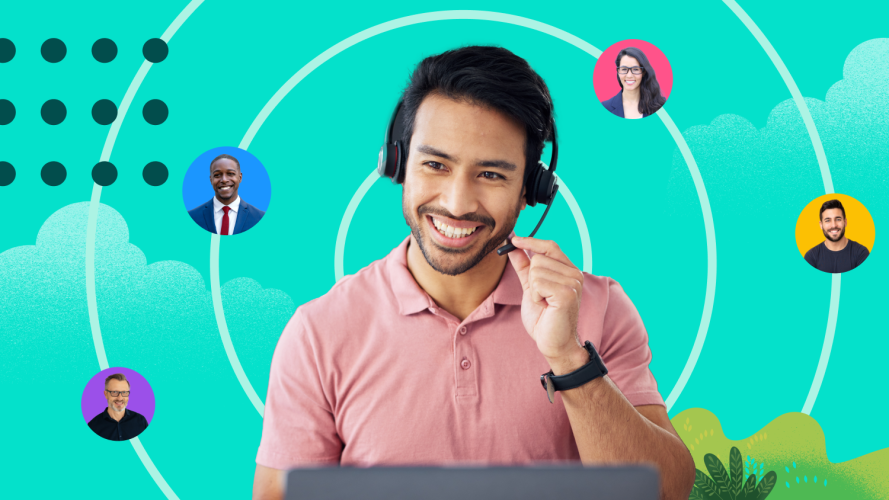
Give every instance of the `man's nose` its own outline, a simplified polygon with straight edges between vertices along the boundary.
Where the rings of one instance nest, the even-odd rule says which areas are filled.
[[[463,175],[454,176],[448,186],[442,193],[440,199],[440,204],[454,216],[459,217],[465,214],[476,212],[478,208],[478,199],[476,191],[470,179],[466,179]]]

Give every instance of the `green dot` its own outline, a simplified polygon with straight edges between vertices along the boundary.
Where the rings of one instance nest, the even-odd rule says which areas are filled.
[[[166,105],[163,101],[154,98],[146,103],[143,108],[143,118],[149,123],[153,125],[160,125],[168,118],[168,109]]]
[[[168,178],[168,168],[162,163],[154,160],[146,165],[143,170],[143,178],[145,182],[152,186],[161,186]]]
[[[12,41],[6,38],[0,38],[0,63],[6,63],[13,59],[14,55],[15,57],[16,50],[15,46]]]
[[[67,50],[65,44],[60,40],[56,38],[45,40],[41,47],[41,54],[46,61],[52,63],[58,63],[66,56]]]
[[[99,63],[108,63],[115,59],[118,52],[116,44],[111,40],[107,38],[102,38],[95,42],[92,47],[92,55]]]
[[[13,166],[9,163],[4,161],[0,161],[0,187],[7,186],[11,184],[15,178],[16,172]]]
[[[16,111],[14,105],[9,101],[4,99],[0,99],[0,125],[6,125],[12,122],[16,115]]]
[[[104,161],[96,164],[92,171],[92,177],[95,183],[101,186],[109,186],[116,180],[118,173],[116,168],[112,163]]]
[[[112,101],[105,99],[95,102],[92,111],[92,117],[99,125],[109,125],[116,119],[118,110],[116,106]]]
[[[65,105],[59,100],[52,99],[45,102],[41,109],[41,116],[46,123],[52,125],[58,125],[65,119],[67,112]]]
[[[147,60],[152,63],[160,63],[167,57],[169,49],[165,41],[159,38],[155,38],[147,41],[143,46],[143,54],[146,59]]]
[[[65,167],[59,162],[52,161],[44,165],[41,171],[41,178],[48,186],[57,186],[63,183],[66,178],[67,174]]]

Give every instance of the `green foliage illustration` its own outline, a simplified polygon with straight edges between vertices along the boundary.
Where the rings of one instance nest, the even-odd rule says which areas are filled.
[[[798,469],[796,461],[792,461],[792,468],[788,466],[785,466],[785,471],[789,477],[785,482],[785,486],[790,489],[794,484],[794,478],[795,480],[795,485],[803,486],[807,484],[811,484],[814,487],[818,486],[825,487],[827,486],[827,480],[822,473],[823,482],[819,484],[818,475],[816,474],[812,475],[810,481],[810,476],[802,472]]]
[[[721,461],[716,455],[710,454],[705,455],[704,461],[709,475],[699,469],[696,469],[696,477],[693,490],[690,496],[690,500],[764,500],[776,485],[777,475],[774,471],[767,472],[757,484],[757,473],[748,473],[745,469],[740,450],[736,447],[731,447],[728,472]],[[748,468],[750,462],[748,456]]]

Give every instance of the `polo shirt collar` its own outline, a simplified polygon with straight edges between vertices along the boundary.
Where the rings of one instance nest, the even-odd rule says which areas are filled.
[[[407,248],[411,236],[407,236],[399,246],[392,250],[387,258],[387,265],[390,285],[399,308],[400,315],[409,315],[437,306],[432,299],[417,283],[407,267]],[[512,264],[507,263],[506,267],[499,283],[490,297],[486,301],[493,299],[493,303],[508,305],[521,305],[523,292],[520,281]]]
[[[125,408],[125,413],[124,415],[119,422],[123,422],[128,419],[131,415],[131,410],[130,412],[129,408]],[[115,421],[110,415],[108,406],[105,410],[104,413],[103,411],[105,419],[109,420],[110,421]]]

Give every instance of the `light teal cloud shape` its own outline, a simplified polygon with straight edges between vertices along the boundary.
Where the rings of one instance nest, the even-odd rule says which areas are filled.
[[[751,434],[778,415],[808,407],[825,430],[830,460],[847,460],[889,446],[889,430],[875,421],[862,423],[869,428],[869,439],[848,439],[846,414],[838,408],[848,408],[851,401],[866,405],[877,388],[872,382],[882,378],[878,353],[889,350],[889,338],[884,334],[887,317],[878,297],[885,296],[886,259],[880,257],[881,223],[889,214],[889,96],[884,82],[889,81],[889,38],[864,41],[850,52],[843,66],[843,79],[830,87],[824,99],[804,98],[822,139],[835,191],[855,197],[867,207],[875,221],[878,236],[870,259],[860,268],[845,274],[829,364],[822,354],[831,301],[832,276],[812,269],[800,256],[795,240],[796,220],[806,203],[825,193],[819,165],[799,110],[791,98],[781,102],[770,112],[762,129],[752,124],[762,118],[733,115],[716,116],[708,125],[690,127],[683,133],[705,180],[712,205],[715,224],[720,227],[720,303],[716,306],[708,343],[689,386],[685,406],[703,406],[719,415],[728,436]],[[684,160],[676,151],[668,187],[669,213],[681,214],[689,199]],[[806,404],[820,362],[824,376],[815,406]],[[738,381],[738,391],[725,390],[728,380]],[[824,61],[824,71],[831,70],[832,61]],[[678,229],[683,221],[671,218]],[[886,402],[876,404],[885,411]]]
[[[216,345],[218,341],[209,290],[200,273],[190,265],[176,261],[161,261],[148,264],[144,253],[129,241],[129,228],[120,213],[106,205],[100,205],[96,238],[96,268],[98,301],[105,343],[112,364],[121,362],[112,353],[116,350],[163,353],[158,359],[166,363],[177,352],[188,353],[193,342],[207,340]],[[63,332],[69,329],[72,318],[65,310],[80,311],[84,302],[84,242],[89,203],[83,202],[63,207],[50,216],[39,230],[35,246],[16,247],[0,254],[0,290],[7,302],[4,317],[14,336],[29,335],[35,312]],[[281,290],[263,289],[254,279],[236,278],[222,285],[222,294],[231,326],[232,337],[258,385],[257,391],[264,396],[271,355],[278,337],[295,309],[291,298]]]
[[[182,498],[200,497],[206,490],[190,492],[194,456],[182,449],[200,450],[202,465],[232,479],[208,486],[220,497],[240,489],[246,467],[226,457],[255,455],[261,424],[231,371],[216,329],[209,287],[198,270],[184,262],[168,261],[150,262],[139,248],[129,242],[129,229],[121,213],[102,203],[98,209],[95,254],[97,303],[106,353],[111,366],[124,366],[140,372],[151,383],[156,399],[155,418],[140,440],[172,489]],[[53,402],[53,434],[46,440],[62,438],[69,445],[54,451],[56,460],[67,465],[65,482],[76,486],[81,477],[92,477],[89,470],[99,459],[83,461],[84,456],[107,454],[106,443],[92,437],[80,413],[80,396],[89,378],[99,371],[87,310],[85,279],[85,245],[89,202],[67,205],[51,215],[39,229],[35,245],[15,247],[0,254],[0,363],[3,367],[5,397],[10,401],[33,401],[35,386],[49,390],[42,399]],[[233,344],[237,347],[242,364],[261,397],[265,398],[271,357],[279,335],[296,308],[291,298],[281,290],[265,289],[253,279],[243,277],[228,280],[221,287]],[[11,433],[5,443],[21,455],[21,464],[36,463],[45,452],[46,439],[34,447],[34,435]],[[25,485],[41,480],[37,469],[27,467],[11,470]],[[204,414],[226,417],[200,420],[201,433],[195,433],[194,421]],[[237,269],[225,269],[227,275],[237,274]]]

